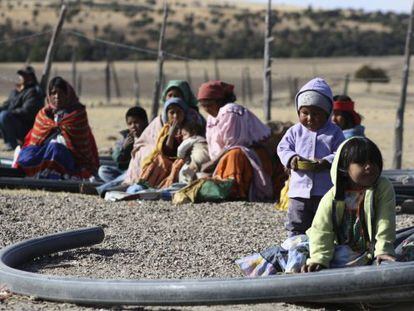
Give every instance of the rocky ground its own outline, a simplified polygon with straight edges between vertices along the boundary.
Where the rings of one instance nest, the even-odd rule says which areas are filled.
[[[283,227],[284,213],[276,211],[273,204],[234,202],[218,204],[207,203],[203,204],[175,206],[166,201],[124,202],[111,203],[93,196],[18,190],[0,190],[0,247],[33,237],[77,228],[93,226],[103,226],[106,236],[103,243],[90,248],[85,248],[61,253],[39,259],[24,266],[26,270],[45,274],[78,276],[100,278],[142,278],[146,279],[167,278],[185,278],[238,277],[242,276],[233,260],[281,242],[286,236]],[[92,310],[96,308],[67,304],[47,302],[17,295],[13,295],[0,303],[0,310]],[[303,306],[280,303],[271,304],[203,307],[169,308],[148,308],[152,310],[205,310],[306,310],[310,308],[325,309],[325,306]],[[401,215],[397,219],[399,228],[414,224],[414,216]],[[128,310],[136,310],[132,307],[124,307]]]

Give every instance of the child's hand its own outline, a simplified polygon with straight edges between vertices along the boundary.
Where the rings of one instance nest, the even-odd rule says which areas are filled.
[[[174,119],[169,130],[169,136],[175,136],[177,133],[179,128],[178,125],[178,121]]]
[[[134,143],[134,135],[131,133],[129,133],[126,138],[122,146],[124,150],[130,146]]]
[[[301,160],[301,157],[297,155],[295,156],[293,156],[290,161],[289,166],[292,170],[296,171],[298,168],[298,160]]]
[[[178,125],[178,121],[174,119],[170,127],[166,144],[169,148],[173,148],[173,146],[174,138],[175,138],[177,134],[179,129]]]
[[[307,264],[303,266],[302,265],[301,271],[302,273],[315,272],[319,271],[326,268],[322,265],[317,263],[309,263],[311,264]]]
[[[376,264],[379,265],[380,265],[382,261],[389,261],[393,262],[396,261],[396,258],[390,255],[384,254],[380,255],[379,254],[376,258]]]
[[[316,162],[317,160],[317,164],[315,166],[315,171],[321,171],[325,170],[330,169],[331,165],[332,164],[325,159],[318,160],[320,159],[315,159]]]

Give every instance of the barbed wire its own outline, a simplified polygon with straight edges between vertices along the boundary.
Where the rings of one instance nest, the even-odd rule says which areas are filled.
[[[88,40],[98,42],[103,44],[115,46],[132,50],[145,53],[154,55],[158,55],[158,51],[150,49],[142,48],[137,47],[121,43],[119,43],[103,39],[95,38],[91,38],[79,32],[68,30],[70,31],[65,31],[65,33],[73,35],[77,37],[84,38]]]
[[[92,41],[98,42],[104,44],[113,46],[132,50],[136,51],[153,55],[158,55],[158,50],[143,48],[130,45],[116,42],[98,38],[92,38],[85,35],[79,32],[77,32],[72,30],[68,30],[64,32],[68,34],[69,34]],[[193,59],[176,54],[163,51],[163,54],[171,57],[183,60],[189,60],[187,61],[193,60]]]
[[[2,40],[0,40],[0,44],[7,43],[22,41],[28,39],[29,39],[40,36],[51,33],[53,31],[51,30],[47,30],[49,31],[40,32],[29,35],[27,35],[15,38],[8,39]]]

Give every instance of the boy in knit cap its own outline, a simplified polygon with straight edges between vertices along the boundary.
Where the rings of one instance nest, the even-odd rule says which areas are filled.
[[[283,165],[290,170],[291,174],[288,194],[289,200],[286,227],[289,233],[289,237],[302,234],[310,227],[321,197],[332,187],[329,170],[338,146],[344,141],[344,136],[340,128],[331,122],[330,117],[333,106],[333,98],[331,88],[322,78],[314,78],[303,86],[296,96],[295,101],[299,122],[290,128],[283,137],[277,147],[277,152]]]

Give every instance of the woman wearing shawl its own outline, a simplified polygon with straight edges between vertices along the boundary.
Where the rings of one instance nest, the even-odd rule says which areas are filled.
[[[259,120],[254,114],[244,107],[235,103],[236,97],[233,91],[234,86],[220,81],[209,81],[200,86],[198,94],[198,99],[202,107],[208,114],[206,134],[210,157],[212,161],[210,167],[214,168],[213,177],[223,180],[228,179],[234,179],[229,199],[247,199],[251,201],[266,201],[274,198],[274,188],[271,177],[275,170],[276,148],[266,148],[265,142],[271,135],[270,129]]]
[[[99,166],[99,161],[96,143],[88,123],[85,106],[81,104],[73,89],[69,83],[60,77],[55,77],[50,82],[48,86],[47,99],[46,105],[37,114],[33,128],[26,136],[24,145],[18,156],[15,166],[23,171],[29,176],[35,176],[39,178],[56,179],[61,179],[76,178],[85,179],[95,175]]]
[[[123,185],[132,185],[140,180],[141,168],[142,161],[152,152],[159,136],[159,134],[165,124],[165,122],[161,115],[153,120],[147,127],[142,134],[134,143],[134,147],[132,153],[132,158],[129,165]],[[183,101],[187,111],[187,117],[201,124],[205,128],[205,121],[198,111],[197,100],[191,90],[190,86],[186,81],[178,80],[171,80],[163,91],[161,100],[164,104],[169,98],[181,98]]]

